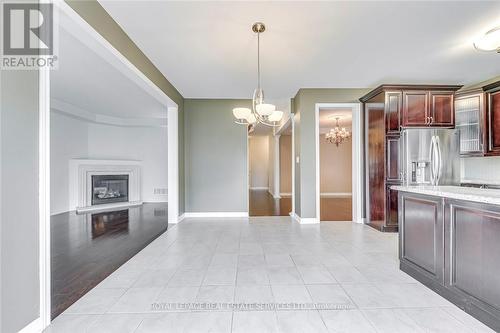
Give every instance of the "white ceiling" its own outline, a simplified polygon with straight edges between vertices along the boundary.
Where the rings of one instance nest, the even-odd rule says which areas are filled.
[[[51,71],[51,98],[61,101],[79,109],[95,114],[120,118],[131,118],[135,119],[148,118],[167,118],[167,109],[160,102],[97,54],[98,50],[91,50],[63,28],[59,29],[58,69]]]
[[[336,127],[336,117],[339,117],[339,126],[348,128],[352,127],[352,109],[320,109],[319,116],[319,125],[320,129],[328,129]]]
[[[382,83],[416,83],[469,84],[498,75],[500,68],[500,55],[493,53],[480,53],[473,48],[472,39],[500,23],[500,1],[377,2],[272,2],[268,1],[242,2],[112,1],[100,0],[103,6],[172,83],[188,98],[250,98],[256,83],[256,38],[250,27],[256,21],[263,21],[268,27],[261,39],[262,81],[268,98],[284,101],[293,96],[300,87],[373,87]]]

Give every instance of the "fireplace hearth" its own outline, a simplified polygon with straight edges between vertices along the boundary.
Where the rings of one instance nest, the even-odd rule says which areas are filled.
[[[92,205],[97,205],[114,203],[121,202],[129,202],[129,175],[92,175]]]

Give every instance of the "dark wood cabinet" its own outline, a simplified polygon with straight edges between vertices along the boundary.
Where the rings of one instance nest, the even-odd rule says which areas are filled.
[[[427,91],[417,91],[403,91],[403,126],[406,127],[424,126],[428,126],[430,121],[429,106],[429,95]]]
[[[473,93],[458,94],[455,98],[455,125],[460,133],[460,154],[463,156],[481,156],[485,154],[486,130],[486,116],[485,93],[471,92]]]
[[[387,163],[386,170],[387,174],[386,175],[386,181],[394,183],[398,183],[402,181],[401,177],[400,156],[400,138],[399,134],[394,136],[387,136],[386,141],[386,165]]]
[[[387,185],[386,194],[387,196],[386,200],[387,208],[386,207],[387,213],[387,219],[385,227],[385,231],[397,231],[399,223],[398,210],[398,191],[391,189],[392,184]]]
[[[488,93],[488,149],[487,153],[490,155],[500,155],[500,87],[498,90],[494,91]]]
[[[433,280],[443,283],[444,273],[443,249],[444,245],[443,238],[443,198],[404,192],[400,192],[399,197],[399,211],[401,215],[400,238],[400,259],[402,263],[408,265]]]
[[[386,128],[388,134],[399,134],[400,130],[400,114],[402,107],[402,91],[390,91],[385,93],[385,100]]]
[[[398,202],[397,193],[389,188],[393,185],[400,185],[402,181],[401,171],[400,133],[403,127],[420,127],[433,126],[432,118],[436,121],[435,127],[453,127],[455,122],[453,95],[461,86],[441,85],[382,85],[360,98],[364,108],[365,134],[364,140],[366,165],[365,170],[365,204],[367,224],[381,231],[398,231]]]
[[[471,87],[462,89],[455,94],[455,118],[456,126],[460,132],[460,151],[463,156],[500,156],[500,81],[490,80],[488,83],[478,84]]]
[[[428,91],[423,90],[421,91],[403,91],[403,127],[421,127],[425,126],[438,127],[454,127],[455,123],[454,110],[454,91],[436,91],[432,90]]]
[[[430,126],[452,127],[455,125],[454,104],[454,93],[450,92],[430,91]]]

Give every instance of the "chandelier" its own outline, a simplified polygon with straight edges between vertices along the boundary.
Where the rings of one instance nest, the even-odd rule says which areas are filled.
[[[339,121],[340,117],[336,117],[336,127],[332,129],[325,135],[326,141],[330,143],[334,143],[337,147],[342,143],[346,141],[350,138],[351,134],[350,132],[345,129],[347,128],[340,128],[339,123]]]
[[[283,116],[283,112],[276,110],[276,105],[265,103],[264,98],[264,92],[261,87],[260,68],[260,34],[265,31],[265,26],[262,22],[253,23],[252,31],[257,34],[257,88],[254,90],[252,102],[252,109],[241,107],[233,108],[233,114],[236,119],[235,122],[241,125],[252,125],[259,123],[268,126],[274,127],[278,126]]]

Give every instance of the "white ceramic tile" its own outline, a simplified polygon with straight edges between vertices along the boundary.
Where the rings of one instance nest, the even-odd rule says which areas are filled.
[[[101,315],[83,315],[67,314],[63,313],[57,317],[52,321],[51,325],[44,330],[44,333],[69,333],[67,332],[76,333],[84,333],[88,332],[87,328],[95,322]]]
[[[269,285],[269,279],[267,271],[265,268],[248,268],[246,269],[238,269],[237,276],[237,285]]]
[[[238,254],[215,254],[212,258],[209,268],[225,268],[227,269],[232,268],[236,269],[238,261]]]
[[[389,296],[385,294],[381,291],[373,284],[346,284],[341,286],[353,301],[359,308],[385,308],[396,307],[397,303]]]
[[[469,328],[445,311],[439,308],[408,308],[403,311],[411,318],[421,327],[427,332],[458,333],[463,333],[470,332]]]
[[[304,285],[272,285],[271,287],[274,298],[277,303],[310,303],[312,306],[312,300],[310,295],[308,291]]]
[[[355,308],[356,306],[344,290],[340,285],[332,284],[321,285],[308,285],[306,286],[313,301],[319,309],[326,309],[339,310]]]
[[[118,288],[114,289],[98,288],[94,288],[67,309],[64,313],[73,314],[100,314],[104,313],[125,293],[126,289]]]
[[[365,315],[375,328],[378,332],[396,332],[400,333],[413,332],[417,332],[421,333],[425,332],[423,328],[418,325],[414,320],[404,313],[403,309],[373,309],[371,310],[363,310],[364,315]]]
[[[328,284],[337,283],[337,282],[326,268],[322,267],[313,267],[309,268],[307,267],[299,267],[298,269],[300,273],[305,284]]]
[[[195,302],[200,287],[167,287],[162,290],[158,296],[155,301],[154,311],[184,311],[186,306],[182,304]]]
[[[149,312],[153,311],[153,304],[162,290],[162,288],[154,287],[156,288],[132,288],[127,290],[109,310],[110,313],[140,313]]]
[[[327,267],[332,276],[340,283],[364,283],[369,282],[365,276],[357,269],[354,267],[341,267],[335,266],[337,267]]]
[[[130,288],[140,276],[144,272],[141,270],[137,270],[121,269],[121,268],[114,272],[105,279],[100,283],[98,284],[97,288]]]
[[[214,268],[209,268],[206,273],[203,283],[203,285],[235,285],[236,281],[236,275],[237,271],[236,268],[228,268],[216,267]]]
[[[465,312],[459,308],[455,306],[449,307],[443,307],[442,309],[451,315],[465,325],[471,331],[479,333],[493,333],[494,331],[481,322],[476,319]]]
[[[239,253],[243,255],[256,255],[263,254],[263,250],[261,244],[257,242],[241,242],[240,244]]]
[[[168,283],[168,286],[199,286],[201,285],[206,273],[206,270],[187,269],[185,270],[180,270],[175,273]]]
[[[288,284],[295,285],[304,283],[298,271],[295,267],[269,267],[267,270],[268,272],[270,283],[275,285],[282,284]]]
[[[159,269],[157,270],[147,270],[142,273],[132,286],[133,288],[148,287],[165,287],[174,274],[176,270],[174,269]]]
[[[326,327],[320,316],[319,311],[277,311],[278,324],[281,332],[292,333],[305,333],[309,332],[320,333],[324,333],[328,332]]]
[[[88,332],[97,333],[130,333],[135,332],[139,325],[143,321],[144,316],[139,314],[104,314],[97,319],[93,324],[88,327]]]
[[[293,261],[290,256],[291,255],[285,254],[266,254],[265,256],[265,260],[268,268],[269,267],[294,267],[295,265]]]
[[[235,294],[235,302],[238,303],[252,304],[253,303],[272,303],[274,300],[270,285],[240,285],[236,287]]]
[[[359,310],[352,309],[354,310],[332,310],[320,311],[320,313],[326,326],[330,332],[347,333],[375,333],[376,331],[372,325]]]
[[[232,325],[232,333],[278,333],[279,331],[276,313],[273,311],[268,311],[250,312],[234,312],[233,316]]]
[[[238,268],[240,269],[255,268],[264,267],[265,265],[265,260],[263,255],[259,254],[255,255],[240,255],[238,259]]]
[[[202,286],[199,290],[198,294],[196,298],[196,302],[201,303],[229,303],[233,302],[234,298],[234,294],[235,286]]]

